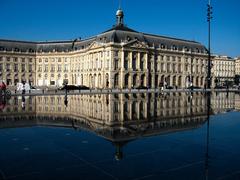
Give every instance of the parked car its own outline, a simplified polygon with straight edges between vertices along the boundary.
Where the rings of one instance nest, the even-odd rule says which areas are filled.
[[[81,85],[77,87],[80,89],[78,90],[89,90],[90,88],[86,86],[82,85]]]
[[[89,87],[82,85],[78,86],[74,85],[67,85],[63,86],[57,89],[60,90],[86,90],[91,89]]]
[[[187,89],[203,89],[201,87],[195,86],[191,86],[187,87]]]
[[[72,85],[64,85],[66,86],[59,87],[58,90],[78,90],[78,86]]]

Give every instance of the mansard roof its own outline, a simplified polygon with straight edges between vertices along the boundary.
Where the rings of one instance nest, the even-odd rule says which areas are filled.
[[[117,25],[110,29],[96,36],[86,39],[82,40],[78,39],[65,41],[57,41],[35,42],[27,41],[5,40],[0,40],[0,51],[4,51],[4,50],[8,51],[31,52],[54,52],[52,51],[61,52],[65,52],[83,49],[87,47],[95,41],[104,43],[108,43],[110,42],[122,44],[136,39],[141,42],[143,42],[150,47],[165,49],[184,50],[184,49],[188,51],[190,50],[204,53],[206,48],[198,42],[169,37],[162,36],[144,33],[136,31],[125,26],[121,24],[122,25]]]

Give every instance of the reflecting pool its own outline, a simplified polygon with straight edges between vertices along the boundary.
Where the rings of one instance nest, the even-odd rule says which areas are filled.
[[[239,94],[225,92],[208,94],[200,93],[173,92],[164,94],[154,93],[122,94],[97,94],[62,96],[16,96],[9,99],[0,98],[0,179],[133,179],[240,179],[240,98]]]

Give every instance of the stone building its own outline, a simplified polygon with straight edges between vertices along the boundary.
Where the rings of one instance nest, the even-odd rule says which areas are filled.
[[[72,41],[40,42],[30,42],[6,40],[0,40],[0,79],[5,81],[10,85],[14,85],[18,82],[23,81],[29,81],[33,84],[39,86],[61,86],[64,82],[68,82],[69,84],[84,85],[94,88],[132,88],[140,86],[145,86],[151,88],[156,88],[164,84],[181,88],[185,88],[191,85],[204,87],[207,73],[207,56],[205,47],[198,42],[156,35],[139,32],[125,26],[123,22],[124,15],[122,10],[118,10],[116,14],[116,25],[110,29],[93,37],[86,39],[76,39]]]
[[[212,83],[214,87],[216,86],[229,85],[234,83],[235,71],[235,59],[225,56],[214,56],[212,60],[213,67],[211,73],[212,71],[212,78],[213,82]]]
[[[235,73],[236,75],[240,75],[240,57],[236,58],[235,59]]]

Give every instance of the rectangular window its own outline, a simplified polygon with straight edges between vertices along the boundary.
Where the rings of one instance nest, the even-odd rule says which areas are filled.
[[[118,51],[114,51],[114,56],[116,56],[117,57],[119,52]]]
[[[51,72],[54,72],[55,70],[55,66],[53,65],[51,65]]]
[[[18,72],[18,64],[14,64],[14,71],[17,72]]]
[[[107,59],[106,64],[106,68],[109,68],[109,59]]]
[[[64,67],[64,72],[68,72],[68,65],[65,64]]]
[[[6,67],[7,71],[8,71],[12,70],[10,68],[10,64],[7,64]]]
[[[118,68],[118,63],[119,63],[118,59],[115,59],[114,70],[117,70]]]
[[[22,72],[25,72],[25,64],[22,64],[21,69]]]
[[[166,56],[167,61],[170,61],[170,57],[168,56]]]
[[[1,64],[0,64],[0,69],[1,73],[3,69],[3,65]]]
[[[38,72],[42,72],[42,66],[40,66],[42,65],[38,66]]]
[[[32,64],[29,64],[29,72],[32,72]]]
[[[58,72],[61,72],[61,65],[58,65]]]
[[[44,68],[44,72],[48,72],[48,65],[45,65]]]

